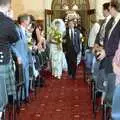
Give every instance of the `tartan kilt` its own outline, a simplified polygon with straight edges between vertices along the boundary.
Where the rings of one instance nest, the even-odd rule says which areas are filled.
[[[2,109],[8,102],[8,95],[13,95],[14,99],[16,98],[16,93],[15,82],[15,78],[13,69],[12,64],[8,64],[4,65],[0,65],[0,109]]]
[[[7,97],[9,95],[13,95],[14,100],[16,97],[16,92],[15,79],[15,74],[14,69],[12,63],[10,63],[5,65],[0,65],[0,78],[1,76],[0,80],[2,77],[2,80],[4,80],[6,86],[4,87],[6,87]]]
[[[6,70],[6,74],[5,72],[6,76],[5,79],[7,80],[5,81],[6,83],[7,94],[9,95],[13,95],[13,98],[16,98],[16,92],[15,79],[15,74],[14,69],[12,64],[8,64],[10,65],[7,65]]]

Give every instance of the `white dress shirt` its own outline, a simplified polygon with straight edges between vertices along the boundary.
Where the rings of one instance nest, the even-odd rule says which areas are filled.
[[[107,24],[111,18],[111,15],[108,16],[104,19],[106,19],[105,24],[105,28]]]
[[[74,28],[69,28],[69,35],[71,39],[71,32],[73,32],[73,38],[74,36]]]
[[[88,40],[88,46],[90,47],[94,47],[94,42],[95,44],[96,37],[100,29],[100,26],[98,22],[96,22],[91,29],[90,32]]]
[[[104,41],[103,43],[104,40],[106,29],[105,29],[108,23],[111,18],[111,15],[110,15],[106,17],[103,24],[102,25],[100,31],[100,37],[99,35],[100,39],[99,37],[100,41],[100,45],[102,45],[103,47]]]

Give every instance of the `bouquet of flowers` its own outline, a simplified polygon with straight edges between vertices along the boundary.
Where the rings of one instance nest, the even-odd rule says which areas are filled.
[[[53,27],[51,27],[48,29],[48,33],[50,37],[54,40],[55,40],[56,44],[59,45],[62,43],[62,33],[60,31]]]

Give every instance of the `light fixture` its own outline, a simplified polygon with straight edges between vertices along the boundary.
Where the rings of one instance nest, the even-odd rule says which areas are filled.
[[[75,3],[72,8],[72,10],[78,10],[79,9],[77,5]]]
[[[65,4],[63,7],[64,10],[69,10],[69,6]]]

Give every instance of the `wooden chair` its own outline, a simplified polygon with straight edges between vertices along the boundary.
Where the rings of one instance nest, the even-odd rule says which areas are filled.
[[[25,83],[23,76],[24,76],[23,67],[23,65],[22,64],[18,64],[16,74],[16,87],[17,97],[16,95],[17,100],[17,104],[19,107],[22,103],[23,97],[22,99],[23,96],[23,92],[24,94],[24,98],[26,98],[26,94]],[[20,99],[19,96],[19,91],[20,93]]]

